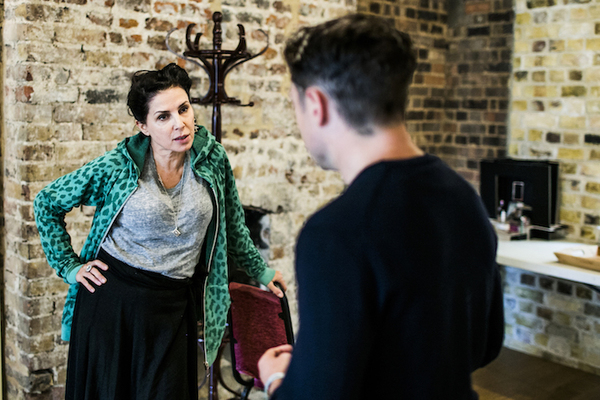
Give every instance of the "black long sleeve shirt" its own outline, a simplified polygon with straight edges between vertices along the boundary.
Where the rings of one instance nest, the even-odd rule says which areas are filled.
[[[436,157],[427,155],[413,159],[381,162],[365,169],[342,195],[312,217],[301,232],[297,246],[297,270],[300,328],[291,363],[285,380],[271,398],[279,400],[342,400],[387,398],[416,400],[439,399],[473,399],[478,397],[471,387],[471,372],[496,358],[503,341],[503,304],[499,272],[495,261],[496,238],[480,199],[471,186]]]

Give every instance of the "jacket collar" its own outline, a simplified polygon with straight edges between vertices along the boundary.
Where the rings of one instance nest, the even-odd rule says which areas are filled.
[[[150,138],[141,132],[122,141],[118,146],[121,152],[127,155],[131,158],[138,170],[138,175],[143,168],[145,159],[150,143]],[[191,150],[191,154],[192,164],[195,165],[205,159],[216,144],[214,136],[210,134],[206,128],[202,126],[197,125]]]

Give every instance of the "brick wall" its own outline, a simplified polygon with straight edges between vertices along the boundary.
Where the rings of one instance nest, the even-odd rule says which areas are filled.
[[[426,0],[368,1],[359,1],[359,11],[386,16],[394,20],[398,28],[410,34],[415,44],[419,61],[410,92],[410,103],[407,115],[407,125],[416,142],[425,150],[440,157],[476,187],[479,181],[478,163],[481,158],[504,157],[506,149],[507,116],[512,37],[512,1],[476,1],[466,0],[448,1]]]
[[[449,153],[447,139],[444,134],[446,86],[448,81],[446,73],[446,59],[448,51],[447,28],[447,2],[435,0],[412,0],[382,1],[360,0],[357,7],[360,12],[382,16],[394,22],[397,28],[409,34],[414,44],[418,59],[418,64],[409,93],[409,103],[406,115],[407,127],[413,139],[420,147],[429,152],[444,157]],[[452,142],[449,147],[454,147]]]
[[[505,156],[506,152],[509,93],[508,83],[510,78],[512,49],[513,21],[512,0],[494,1],[481,1],[465,0],[451,2],[448,6],[450,10],[446,71],[448,83],[445,100],[445,113],[444,136],[446,144],[438,149],[442,157],[454,168],[477,187],[479,180],[479,161],[483,158],[500,158]]]
[[[0,282],[4,282],[4,268],[5,252],[4,229],[4,206],[3,201],[0,201]],[[2,283],[0,291],[0,360],[4,360],[4,330],[5,322],[4,285]],[[4,119],[4,111],[3,107],[4,101],[4,96],[0,96],[0,165],[3,165],[3,158],[5,153],[5,149],[3,145],[4,130],[4,126],[2,122]],[[0,0],[0,38],[3,37],[4,23],[4,1]],[[0,393],[3,393],[5,385],[4,362],[0,366]],[[4,87],[4,58],[0,56],[0,87]],[[4,174],[0,174],[0,198],[4,199]]]
[[[569,239],[588,242],[598,240],[594,227],[600,223],[600,137],[597,132],[600,125],[599,95],[600,61],[598,54],[600,47],[600,6],[586,0],[556,2],[548,0],[533,1],[517,0],[515,4],[515,21],[513,71],[511,79],[510,130],[508,147],[509,155],[517,158],[558,160],[560,164],[560,222],[569,225]],[[600,354],[597,347],[600,342],[600,302],[597,293],[582,285],[506,268],[506,316],[507,320],[506,343],[510,347],[545,357],[564,364],[600,374]]]
[[[254,108],[223,107],[223,142],[230,157],[243,203],[271,213],[271,265],[283,271],[291,285],[289,298],[294,299],[293,254],[296,235],[308,215],[340,192],[344,186],[336,173],[321,171],[307,155],[298,133],[288,95],[289,84],[281,54],[284,38],[301,25],[315,23],[356,10],[388,17],[415,39],[419,60],[407,116],[410,130],[420,147],[441,157],[477,187],[477,161],[484,157],[501,157],[506,151],[506,133],[510,130],[510,155],[561,159],[563,195],[563,221],[572,225],[572,236],[591,240],[600,199],[599,156],[597,86],[598,7],[580,0],[576,4],[552,5],[539,1],[517,1],[514,12],[511,2],[459,0],[335,1],[202,0],[182,1],[133,0],[69,0],[61,3],[36,0],[11,0],[4,3],[3,34],[4,97],[2,138],[4,218],[6,222],[3,244],[6,311],[6,359],[9,399],[60,398],[64,382],[67,345],[59,340],[60,317],[67,287],[46,264],[33,221],[32,199],[44,185],[108,150],[136,130],[124,103],[132,71],[159,68],[177,59],[164,48],[166,31],[197,22],[205,47],[211,46],[211,12],[221,10],[224,15],[224,49],[237,45],[237,22],[245,25],[250,51],[257,52],[265,42],[259,28],[269,33],[271,48],[265,55],[242,66],[230,74],[226,83],[228,95],[256,103]],[[598,344],[598,296],[583,287],[506,268],[507,344],[596,372],[598,356],[586,346]],[[78,250],[88,230],[93,209],[83,208],[68,215],[68,226]],[[194,77],[194,97],[204,94],[208,79],[195,65],[179,61]],[[210,108],[196,107],[198,121],[210,127]],[[170,43],[177,51],[183,51],[183,30],[174,33]]]
[[[530,273],[515,268],[504,267],[505,316],[506,320],[505,335],[505,346],[595,374],[600,375],[600,294],[582,284]]]
[[[353,1],[323,3],[318,1],[287,2],[254,0],[194,1],[118,0],[73,0],[58,2],[10,0],[5,3],[3,61],[6,66],[3,144],[5,159],[4,196],[6,227],[5,237],[6,359],[8,399],[48,399],[62,397],[68,345],[60,340],[60,319],[67,287],[48,266],[42,252],[33,218],[32,201],[36,193],[50,181],[78,167],[116,145],[121,139],[135,133],[134,124],[124,105],[131,75],[135,70],[159,68],[177,59],[164,46],[165,34],[173,27],[183,28],[196,22],[206,48],[211,46],[212,23],[208,22],[214,10],[222,10],[224,15],[224,48],[234,48],[237,43],[237,23],[245,24],[249,48],[256,53],[264,43],[258,27],[270,33],[271,48],[266,54],[231,73],[226,82],[228,94],[256,104],[253,108],[223,107],[223,142],[231,158],[243,204],[262,208],[271,213],[271,265],[282,270],[290,283],[293,300],[293,245],[297,232],[308,215],[342,190],[343,186],[338,174],[321,171],[308,157],[294,124],[294,115],[287,94],[289,87],[281,54],[284,37],[302,24],[313,24],[357,9]],[[89,227],[93,210],[85,207],[69,214],[66,222],[76,250],[80,249]],[[207,87],[207,79],[197,66],[178,61],[187,68],[195,82],[192,95],[200,96]],[[195,108],[198,121],[210,127],[210,109],[199,106]],[[183,50],[184,36],[181,30],[174,33],[170,44],[178,51]]]
[[[542,1],[517,1],[516,10],[514,69],[512,84],[510,155],[518,157],[560,160],[562,193],[560,221],[570,226],[569,238],[591,240],[597,239],[593,228],[600,223],[600,136],[597,131],[600,126],[600,55],[600,6],[587,1],[565,1],[565,5]]]

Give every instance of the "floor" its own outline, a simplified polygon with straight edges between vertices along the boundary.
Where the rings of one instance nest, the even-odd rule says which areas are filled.
[[[536,357],[512,350],[503,348],[498,358],[486,367],[477,371],[473,375],[473,382],[475,390],[479,393],[480,400],[600,400],[600,376],[587,373]],[[224,367],[223,371],[226,383],[237,390],[238,386],[228,372],[231,369]],[[250,400],[266,400],[266,396],[260,391],[252,390]],[[232,395],[219,386],[219,399],[231,399]],[[207,387],[205,386],[199,391],[199,400],[207,400],[208,394]],[[225,360],[229,359],[226,353]]]
[[[480,394],[480,400],[600,400],[600,376],[594,375],[509,349],[504,347],[498,358],[486,367],[477,371],[473,375],[474,388]]]

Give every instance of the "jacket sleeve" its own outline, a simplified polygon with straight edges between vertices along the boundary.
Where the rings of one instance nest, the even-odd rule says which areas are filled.
[[[247,274],[264,285],[270,283],[275,274],[274,270],[268,267],[255,246],[250,236],[250,232],[245,223],[245,217],[243,208],[240,201],[230,163],[226,155],[224,155],[225,190],[224,194],[225,200],[225,212],[227,231],[227,243],[228,255],[232,257],[236,264],[245,270]]]
[[[39,192],[35,198],[34,203],[35,220],[40,237],[43,250],[51,267],[55,269],[58,276],[68,283],[76,283],[75,278],[76,272],[82,263],[78,255],[74,252],[71,242],[71,238],[66,229],[65,215],[74,208],[82,205],[91,206],[98,206],[103,201],[106,184],[103,172],[105,167],[102,163],[102,156],[78,169],[52,182]]]

